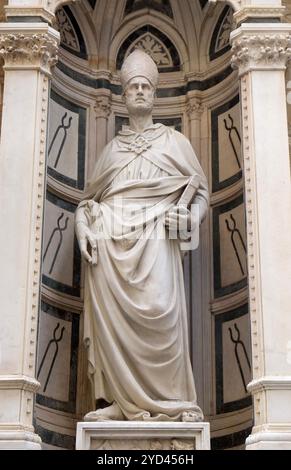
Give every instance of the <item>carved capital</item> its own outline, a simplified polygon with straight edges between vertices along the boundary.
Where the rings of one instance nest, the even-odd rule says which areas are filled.
[[[50,72],[51,67],[55,65],[58,59],[58,33],[50,35],[48,31],[41,32],[29,31],[10,32],[8,28],[0,30],[0,56],[4,57],[5,69],[10,68],[20,69],[33,68],[38,68],[46,73]]]
[[[96,114],[96,118],[103,118],[108,119],[111,113],[111,101],[110,97],[106,95],[102,95],[102,96],[97,97],[96,102],[95,100],[94,110]]]
[[[8,23],[0,24],[0,57],[3,57],[5,69],[38,69],[47,74],[49,74],[52,66],[56,64],[58,58],[57,54],[60,35],[57,31],[52,28],[45,23]]]
[[[291,55],[291,35],[286,31],[275,31],[275,28],[267,30],[263,24],[264,29],[247,28],[249,24],[243,24],[244,28],[236,30],[232,36],[232,56],[231,63],[233,68],[238,68],[241,75],[251,70],[264,70],[285,69],[286,63]],[[236,34],[237,30],[240,34]]]
[[[204,110],[204,107],[200,99],[196,98],[189,98],[186,105],[186,112],[190,120],[191,119],[200,119],[202,114]]]

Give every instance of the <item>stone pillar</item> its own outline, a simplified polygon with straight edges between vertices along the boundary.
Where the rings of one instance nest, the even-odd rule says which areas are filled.
[[[190,136],[190,140],[193,147],[199,159],[201,158],[200,152],[201,148],[200,149],[201,139],[201,116],[203,112],[204,108],[202,104],[200,99],[195,96],[189,96],[187,100],[186,110],[189,120]]]
[[[96,161],[96,156],[97,154],[97,159],[103,150],[107,143],[107,136],[108,134],[107,129],[108,123],[108,119],[111,113],[111,93],[107,90],[100,90],[95,102],[94,109],[96,117],[96,153],[94,160]]]
[[[205,404],[203,390],[203,370],[204,366],[201,352],[203,349],[203,317],[208,308],[208,298],[204,296],[205,279],[204,274],[205,266],[207,266],[207,249],[205,252],[205,243],[207,239],[208,222],[200,226],[200,237],[198,249],[187,252],[184,261],[184,273],[186,292],[189,292],[189,298],[187,307],[188,313],[190,351],[195,381],[197,397],[199,406],[204,410]],[[205,168],[202,161],[201,146],[201,119],[204,108],[200,96],[196,94],[188,94],[186,104],[186,113],[189,120],[189,139],[201,164]]]
[[[291,225],[291,193],[286,104],[285,73],[286,60],[290,54],[290,37],[291,25],[276,23],[259,24],[251,23],[243,23],[231,36],[233,57],[232,62],[239,70],[241,89],[242,121],[247,232],[249,285],[252,346],[252,364],[253,378],[248,387],[253,396],[254,408],[254,427],[252,433],[246,440],[247,449],[291,449],[291,369],[290,358],[291,336],[291,317],[290,313],[291,299],[291,245],[290,241]]]
[[[33,423],[33,400],[39,384],[35,377],[35,367],[40,275],[43,207],[45,171],[46,138],[50,67],[56,63],[59,34],[45,23],[18,23],[0,23],[0,54],[4,60],[4,78],[3,109],[0,150],[0,218],[1,222],[0,241],[0,295],[1,301],[0,340],[0,449],[40,449],[40,439],[34,432]]]

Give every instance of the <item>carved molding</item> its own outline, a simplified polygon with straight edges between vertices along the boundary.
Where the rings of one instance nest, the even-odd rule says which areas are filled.
[[[103,118],[108,119],[111,113],[111,100],[109,96],[103,95],[105,96],[100,96],[96,99],[94,107],[95,115],[96,113],[96,118]]]
[[[116,440],[112,439],[107,440],[98,440],[94,441],[94,450],[122,450],[126,449],[131,450],[150,450],[154,451],[163,450],[195,450],[195,439],[132,439],[131,440],[121,439]]]
[[[215,47],[215,53],[218,52],[223,49],[227,46],[229,46],[229,44],[230,34],[233,28],[232,26],[233,24],[233,9],[229,8],[229,9],[220,27],[219,31],[217,35]]]
[[[233,14],[233,19],[236,25],[240,24],[248,18],[280,18],[284,15],[285,7],[283,6],[276,7],[272,6],[253,6],[249,5],[240,9]]]
[[[281,390],[285,391],[287,390],[291,390],[291,376],[264,376],[259,379],[251,381],[248,385],[248,390],[253,393],[256,393],[267,390]]]
[[[42,7],[32,7],[28,6],[24,7],[10,5],[4,7],[6,17],[27,17],[31,16],[34,17],[40,17],[42,18],[49,23],[53,22],[54,17],[53,13]]]
[[[62,8],[57,10],[56,15],[58,27],[58,29],[60,33],[61,39],[61,43],[76,51],[79,51],[80,49],[77,36],[72,25],[70,20],[67,15],[64,9],[63,10]]]
[[[24,390],[32,392],[36,392],[40,387],[40,383],[35,379],[34,378],[23,375],[2,375],[0,379],[0,390]]]
[[[109,421],[100,423],[84,421],[78,423],[76,441],[76,450],[85,450],[107,449],[107,444],[116,450],[125,449],[129,450],[140,449],[156,450],[160,449],[169,450],[188,450],[186,449],[206,450],[210,449],[210,428],[208,422],[169,422],[123,421]]]
[[[152,33],[147,32],[136,40],[133,44],[131,44],[125,56],[125,58],[136,49],[141,49],[148,53],[153,60],[159,68],[168,67],[172,67],[173,63],[170,52],[164,44],[156,37]]]
[[[287,61],[291,55],[291,35],[284,33],[274,33],[270,32],[269,34],[265,33],[259,34],[245,34],[238,38],[233,40],[231,64],[233,68],[238,68],[241,75],[253,69],[284,69]]]
[[[13,33],[2,34],[0,36],[0,54],[3,58],[5,63],[5,67],[29,67],[33,66],[40,67],[43,71],[50,72],[51,67],[57,63],[58,57],[57,53],[58,51],[58,45],[57,41],[45,33],[39,33],[27,35],[20,33],[11,34]]]
[[[249,130],[253,128],[251,113],[251,107],[252,99],[250,95],[249,77],[245,74],[241,80],[241,96],[243,149],[244,165],[245,199],[246,220],[247,230],[248,273],[249,293],[249,305],[251,324],[252,356],[252,368],[254,380],[262,375],[264,370],[264,358],[262,344],[262,311],[260,285],[261,276],[259,255],[257,243],[258,213],[256,191],[256,174],[254,160],[252,154],[252,136]],[[259,413],[260,405],[259,401],[254,402],[255,413]]]
[[[267,404],[270,399],[267,394],[271,393],[275,391],[277,394],[277,400],[280,399],[280,392],[284,392],[283,393],[285,397],[286,392],[290,394],[291,386],[291,376],[263,376],[253,380],[249,383],[247,387],[248,391],[252,393],[253,397],[255,418],[255,425],[254,429],[256,433],[257,433],[263,425],[263,431],[270,430],[270,426],[272,426],[269,422],[267,410],[268,406]],[[285,423],[289,429],[287,430],[291,431],[290,424]],[[283,423],[272,425],[281,427]],[[248,445],[252,442],[249,440]],[[278,428],[277,431],[280,431]],[[282,428],[281,431],[284,431]]]
[[[186,105],[186,112],[190,120],[191,119],[200,119],[202,114],[204,110],[204,106],[201,101],[200,99],[196,98],[189,98]]]
[[[26,347],[28,349],[25,356],[26,362],[25,364],[27,372],[33,375],[35,371],[36,357],[38,311],[39,299],[39,289],[41,262],[42,224],[43,226],[43,202],[44,196],[45,174],[46,147],[47,135],[48,103],[49,87],[49,79],[46,75],[42,75],[41,86],[40,122],[39,129],[39,138],[37,152],[38,157],[35,169],[34,179],[37,183],[36,196],[34,200],[34,226],[33,230],[34,236],[30,250],[33,258],[33,272],[32,285],[30,293],[30,316],[28,328],[26,335],[28,339]],[[29,408],[29,403],[26,404]]]

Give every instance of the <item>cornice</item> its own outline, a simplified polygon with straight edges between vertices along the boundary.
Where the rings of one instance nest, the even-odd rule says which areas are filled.
[[[257,6],[251,5],[246,5],[234,13],[233,18],[235,24],[238,25],[246,21],[254,21],[254,19],[258,21],[261,19],[262,22],[269,18],[270,21],[276,19],[280,20],[284,14],[285,10],[285,6],[277,6],[277,7],[265,5],[260,6],[256,5]]]

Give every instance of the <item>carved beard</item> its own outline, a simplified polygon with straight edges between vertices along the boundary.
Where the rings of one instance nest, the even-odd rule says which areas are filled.
[[[153,102],[147,101],[146,100],[142,102],[143,101],[138,102],[132,101],[131,100],[125,102],[129,115],[138,115],[142,116],[143,115],[147,115],[151,113],[153,108]]]

